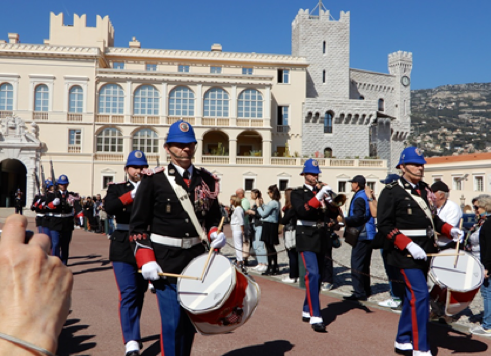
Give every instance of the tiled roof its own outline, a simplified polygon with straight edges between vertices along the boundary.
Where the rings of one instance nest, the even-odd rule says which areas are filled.
[[[487,152],[488,153],[482,153],[470,154],[454,156],[447,156],[437,157],[425,158],[427,162],[427,165],[436,164],[451,163],[458,162],[471,161],[486,160],[490,160],[491,158],[491,153]]]

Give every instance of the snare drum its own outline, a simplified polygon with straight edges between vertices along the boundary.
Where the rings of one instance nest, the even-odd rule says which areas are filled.
[[[259,286],[249,277],[245,275],[235,268],[227,258],[220,254],[214,253],[211,258],[203,280],[196,280],[179,278],[177,284],[178,298],[181,305],[188,313],[190,319],[198,331],[204,335],[227,333],[244,324],[252,315],[257,307],[260,296]],[[192,276],[200,278],[208,255],[204,254],[192,260],[181,273],[186,276]]]
[[[455,250],[446,250],[441,252],[436,256],[432,258],[429,275],[431,280],[435,285],[431,290],[430,294],[433,298],[441,302],[445,301],[445,313],[450,316],[458,313],[470,305],[484,280],[484,268],[479,260],[474,256],[467,252],[461,251],[457,259],[457,264],[455,265],[456,258],[455,254]]]

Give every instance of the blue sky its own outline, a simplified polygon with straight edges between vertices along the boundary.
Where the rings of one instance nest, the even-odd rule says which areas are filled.
[[[115,47],[126,47],[134,35],[141,42],[143,48],[209,50],[213,43],[221,43],[225,51],[291,54],[291,23],[300,8],[313,10],[319,0],[185,0],[111,0],[19,0],[15,1],[3,1],[0,19],[0,39],[8,40],[7,33],[18,32],[22,43],[41,43],[49,37],[49,11],[65,13],[65,24],[73,24],[73,13],[87,14],[87,24],[94,27],[96,14],[109,16],[115,29]],[[341,10],[351,12],[351,67],[387,73],[387,54],[399,50],[413,52],[412,89],[432,88],[441,85],[480,82],[491,82],[491,0],[345,0],[331,1],[323,0],[324,5],[337,21]]]

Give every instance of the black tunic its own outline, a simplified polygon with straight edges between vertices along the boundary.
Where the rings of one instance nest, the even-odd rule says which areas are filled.
[[[52,207],[46,210],[53,214],[49,219],[49,229],[56,231],[74,231],[74,217],[73,219],[74,211],[73,206],[68,199],[69,195],[75,195],[75,193],[66,191],[64,197],[60,191],[56,191],[53,193],[47,195],[46,206],[50,207],[55,198],[60,198],[60,204],[56,206]],[[71,215],[64,217],[59,217],[55,216],[61,214],[66,215]]]

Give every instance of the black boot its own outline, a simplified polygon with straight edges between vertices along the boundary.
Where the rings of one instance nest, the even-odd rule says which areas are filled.
[[[268,255],[268,266],[266,271],[261,274],[263,275],[271,275],[273,271],[272,266],[272,257]]]
[[[280,274],[277,261],[277,254],[276,254],[272,256],[272,275],[278,275]]]

